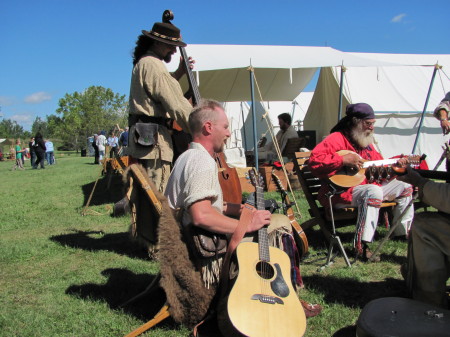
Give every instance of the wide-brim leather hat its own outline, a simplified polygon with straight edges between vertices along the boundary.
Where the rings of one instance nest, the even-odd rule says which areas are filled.
[[[153,25],[152,31],[148,31],[142,30],[143,34],[153,39],[170,45],[185,47],[188,45],[181,40],[180,30],[174,25],[170,23],[162,23],[158,22]]]

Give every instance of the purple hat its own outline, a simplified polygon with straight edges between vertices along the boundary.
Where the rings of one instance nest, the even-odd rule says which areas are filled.
[[[350,117],[355,117],[361,119],[375,119],[375,116],[374,111],[371,106],[365,103],[357,103],[355,104],[351,104],[347,105],[346,110],[346,115]]]

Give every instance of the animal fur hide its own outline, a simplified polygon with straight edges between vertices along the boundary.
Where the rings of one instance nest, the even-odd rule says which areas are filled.
[[[130,202],[136,211],[132,231],[137,237],[158,245],[157,259],[160,263],[160,269],[161,277],[160,286],[164,289],[169,307],[170,316],[177,322],[191,328],[203,319],[208,311],[212,300],[216,292],[216,288],[212,285],[208,290],[204,285],[200,271],[196,267],[193,255],[191,255],[182,233],[181,228],[175,218],[172,210],[169,206],[166,198],[158,191],[148,177],[144,169],[139,167],[145,182],[133,175],[132,170],[128,170],[123,174],[129,182],[131,174],[133,178],[133,190],[130,196]],[[161,217],[155,219],[155,212],[151,212],[153,207],[143,188],[149,187],[162,205],[162,212]],[[153,234],[156,228],[157,239]]]

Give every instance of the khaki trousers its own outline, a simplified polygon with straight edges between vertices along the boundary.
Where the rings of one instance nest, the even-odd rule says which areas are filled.
[[[145,168],[149,177],[155,185],[159,192],[164,193],[169,178],[171,165],[170,161],[165,161],[158,159],[138,159],[139,163]]]
[[[408,270],[407,281],[409,290],[411,291],[414,299],[442,307],[447,309],[446,287],[446,283],[450,275],[450,216],[441,213],[433,212],[424,212],[416,215],[411,230],[411,240],[408,251]]]

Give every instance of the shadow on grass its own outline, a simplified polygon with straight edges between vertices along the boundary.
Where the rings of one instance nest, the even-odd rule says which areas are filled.
[[[78,248],[91,251],[97,251],[101,250],[110,251],[133,258],[137,258],[146,260],[150,259],[144,248],[135,241],[130,238],[130,234],[128,232],[109,234],[105,234],[100,231],[84,231],[74,230],[75,233],[58,235],[50,237],[50,240],[58,243],[64,246],[68,246],[74,248]]]
[[[309,229],[305,232],[310,247],[314,248],[321,255],[317,259],[313,259],[306,257],[306,260],[311,260],[318,261],[321,257],[326,256],[329,244],[320,229],[314,229]],[[382,261],[394,263],[400,265],[406,262],[406,256],[400,256],[395,253],[395,249],[389,248],[389,241],[394,241],[389,239],[383,246],[378,253]],[[340,231],[337,228],[336,232],[344,246],[346,253],[350,260],[354,260],[355,254],[352,246],[354,237],[354,233],[348,227],[345,232]],[[380,233],[378,229],[375,234],[374,241],[370,244],[370,248],[373,252],[385,237],[386,233]],[[334,247],[334,252],[338,251],[338,247]],[[402,243],[402,245],[407,246],[407,242]]]
[[[144,291],[157,275],[143,274],[136,274],[126,269],[118,268],[104,269],[101,274],[109,279],[103,284],[99,284],[89,283],[81,285],[72,285],[66,289],[66,294],[95,301],[103,301],[107,303],[112,310],[121,310],[138,318],[146,321],[150,320],[161,308],[165,302],[166,298],[162,288],[158,288],[154,291],[143,296],[123,307],[119,306]],[[161,323],[165,325],[172,325],[176,324],[170,318]]]
[[[345,327],[335,332],[332,336],[333,337],[352,337],[356,336],[356,326],[347,326],[349,327]]]
[[[325,303],[338,303],[353,308],[357,307],[362,309],[369,301],[379,298],[386,297],[408,297],[406,286],[404,281],[392,278],[387,278],[383,281],[377,282],[360,282],[354,279],[337,277],[327,275],[314,275],[303,277],[305,284],[312,288],[316,289],[323,294]]]
[[[89,206],[96,206],[105,204],[114,203],[120,200],[124,197],[124,191],[123,187],[122,176],[118,174],[111,174],[99,178],[95,186],[95,181],[81,186],[84,197],[83,208],[87,203],[92,192],[92,197],[89,203]],[[101,169],[99,165],[99,174]]]

